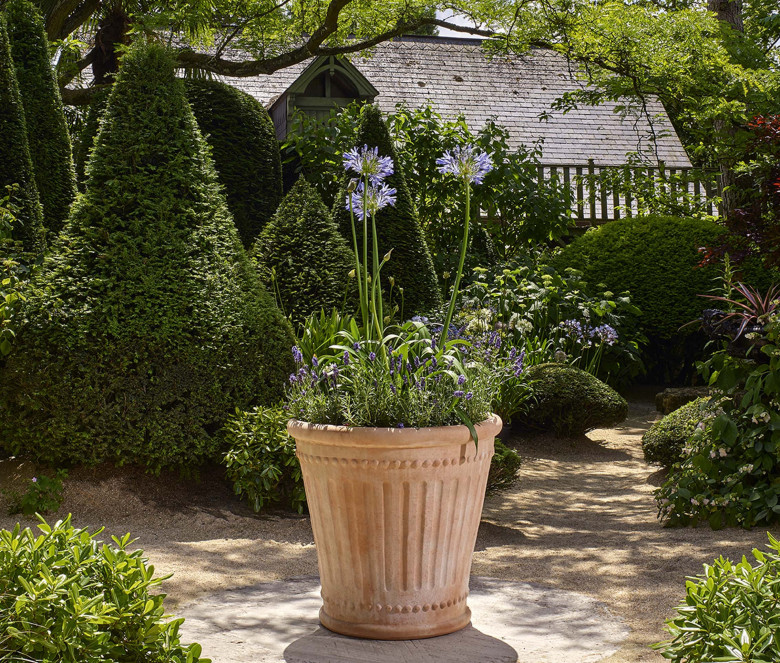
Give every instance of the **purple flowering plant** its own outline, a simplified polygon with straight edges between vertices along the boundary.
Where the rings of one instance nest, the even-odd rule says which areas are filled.
[[[342,332],[327,356],[316,357],[316,367],[312,360],[306,361],[297,347],[292,350],[297,369],[289,377],[287,410],[293,418],[317,423],[356,426],[402,427],[425,427],[464,423],[473,429],[473,423],[484,420],[491,414],[492,373],[479,361],[464,361],[463,348],[453,341],[441,348],[424,324],[417,322],[408,322],[377,340],[361,340],[355,343],[356,336],[349,332]],[[353,332],[360,333],[356,323]]]
[[[348,187],[345,205],[350,214],[359,301],[359,316],[343,324],[323,319],[325,326],[336,330],[327,348],[313,340],[319,335],[311,333],[304,346],[319,349],[306,355],[299,347],[292,348],[297,370],[289,376],[287,412],[295,418],[315,423],[357,426],[407,426],[417,427],[462,424],[469,426],[476,443],[475,424],[490,416],[495,374],[467,350],[468,342],[442,334],[434,335],[422,320],[414,320],[398,325],[389,325],[384,314],[381,277],[382,266],[391,258],[392,249],[380,260],[378,247],[377,212],[396,202],[396,191],[384,180],[395,172],[392,159],[379,154],[378,150],[364,145],[344,153],[343,163],[346,171],[357,176]],[[460,178],[466,194],[466,214],[460,264],[448,316],[451,321],[460,281],[468,238],[470,189],[491,169],[490,157],[470,147],[446,153],[440,160],[440,171]],[[362,247],[358,246],[358,222],[363,224]],[[369,240],[372,244],[372,264],[369,269]]]

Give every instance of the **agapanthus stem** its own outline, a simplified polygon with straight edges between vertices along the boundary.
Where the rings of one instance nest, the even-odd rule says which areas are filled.
[[[461,246],[459,262],[452,293],[445,320],[441,338],[442,342],[446,341],[448,337],[451,322],[453,317],[461,279],[464,266],[468,243],[470,216],[470,183],[468,179],[464,178],[466,198],[465,199],[465,218],[464,231]]]
[[[378,338],[381,339],[383,335],[383,312],[382,297],[380,279],[380,267],[378,253],[378,243],[375,214],[372,215],[373,269],[372,294],[372,304],[375,320],[375,326],[378,334]]]
[[[369,307],[368,296],[369,296],[368,281],[368,224],[367,220],[368,198],[368,178],[366,175],[364,184],[363,197],[363,258],[364,272],[363,276],[364,280],[365,307],[368,312]],[[367,314],[364,320],[365,335],[367,340],[371,338],[371,325]]]
[[[368,325],[368,312],[364,302],[361,264],[359,256],[356,229],[352,195],[350,193],[349,197],[351,222],[353,241],[353,247],[356,265],[355,277],[357,281],[361,315],[364,328]]]

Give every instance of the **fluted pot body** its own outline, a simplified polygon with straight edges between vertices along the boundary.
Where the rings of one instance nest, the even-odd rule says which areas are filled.
[[[349,636],[378,639],[410,639],[431,637],[456,631],[469,623],[471,614],[467,604],[469,575],[494,444],[503,423],[495,416],[477,425],[479,442],[476,446],[466,426],[421,428],[355,428],[290,421],[287,430],[296,441],[317,550],[323,602],[319,620],[326,628]]]

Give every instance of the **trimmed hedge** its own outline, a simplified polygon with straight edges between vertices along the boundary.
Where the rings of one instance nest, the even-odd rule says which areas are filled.
[[[295,323],[301,323],[310,315],[319,311],[342,308],[350,287],[349,271],[355,268],[354,257],[315,188],[302,177],[288,193],[270,223],[264,228],[255,245],[254,253],[261,282],[279,298],[282,310]]]
[[[649,463],[657,463],[667,468],[683,459],[682,451],[686,443],[693,433],[697,425],[705,416],[706,404],[710,402],[710,397],[701,397],[686,404],[654,423],[642,437],[642,447],[645,459]]]
[[[81,131],[73,144],[73,154],[75,170],[79,190],[83,192],[86,184],[86,171],[88,162],[91,155],[99,128],[99,124],[107,105],[110,92],[110,89],[99,89],[93,95],[84,118],[84,122]]]
[[[555,263],[563,267],[573,267],[584,272],[584,279],[591,283],[604,283],[612,290],[620,292],[627,290],[631,293],[632,302],[643,312],[640,323],[648,337],[667,340],[677,337],[681,326],[699,317],[705,308],[712,307],[712,303],[698,296],[710,292],[713,286],[713,280],[720,273],[717,266],[697,268],[702,258],[698,248],[714,244],[725,230],[713,222],[703,220],[656,216],[647,216],[615,220],[587,232],[564,248]]]
[[[96,538],[102,529],[92,533],[85,529],[74,528],[69,517],[51,526],[42,520],[37,526],[39,534],[17,524],[13,530],[0,530],[0,661],[50,663],[114,661],[121,662],[196,663],[210,660],[200,658],[201,648],[199,644],[182,645],[178,632],[183,619],[171,619],[163,607],[165,595],[158,590],[164,578],[156,577],[142,550],[136,549],[129,534],[105,544]]]
[[[212,80],[186,80],[187,96],[201,130],[212,150],[212,155],[219,180],[223,186],[229,208],[233,216],[244,246],[249,248],[276,211],[282,199],[282,175],[281,156],[274,125],[266,109],[253,97],[227,84]]]
[[[42,18],[37,8],[28,0],[11,0],[4,8],[7,19],[10,47],[25,113],[28,143],[37,187],[43,211],[44,226],[51,234],[56,234],[61,230],[68,215],[69,208],[76,194],[76,182],[69,135],[58,84],[50,61],[49,46]]]
[[[644,355],[651,365],[660,362],[665,372],[659,379],[673,379],[678,369],[673,363],[685,361],[692,365],[704,344],[704,338],[695,338],[686,346],[686,342],[699,328],[695,325],[680,327],[699,318],[703,310],[712,307],[714,303],[698,295],[710,293],[716,285],[715,280],[722,272],[718,266],[699,267],[702,257],[699,248],[718,244],[725,230],[714,222],[698,219],[661,216],[646,216],[615,220],[589,231],[566,246],[552,263],[559,271],[569,267],[582,271],[587,282],[595,284],[602,283],[615,292],[629,291],[632,303],[642,311],[639,324],[649,341]],[[749,263],[743,268],[745,281],[764,287],[771,281],[772,275]]]
[[[175,78],[173,56],[159,45],[141,45],[124,56],[88,169],[87,191],[75,203],[60,242],[37,277],[25,309],[28,323],[0,378],[0,439],[13,451],[52,464],[107,461],[143,463],[153,470],[166,466],[191,466],[218,457],[218,431],[235,407],[281,399],[286,378],[293,368],[290,347],[295,343],[289,325],[259,283],[236,232],[205,145],[184,94],[184,84]]]
[[[400,305],[399,288],[403,288],[403,318],[407,319],[415,315],[430,312],[441,305],[441,296],[431,256],[419,223],[416,210],[402,171],[398,156],[380,110],[375,105],[366,105],[361,111],[361,117],[357,140],[357,146],[378,147],[380,155],[392,157],[396,172],[386,180],[389,185],[397,190],[397,203],[380,210],[376,217],[380,258],[392,249],[392,256],[382,269],[383,282],[387,282],[388,276],[395,279],[394,302]],[[345,175],[344,182],[334,202],[334,217],[349,246],[353,246],[352,228],[349,212],[345,205],[348,183],[355,173]],[[362,224],[357,222],[358,246],[362,246]],[[372,259],[369,248],[369,266]]]
[[[627,402],[613,389],[590,374],[580,369],[563,364],[548,363],[530,367],[527,372],[534,396],[525,413],[517,418],[529,427],[553,430],[559,437],[569,437],[583,434],[593,429],[611,427],[625,420],[627,416]]]
[[[0,198],[5,197],[7,187],[16,185],[11,198],[18,221],[13,227],[12,238],[21,241],[24,251],[32,253],[41,252],[45,247],[45,229],[43,223],[43,215],[34,176],[27,138],[24,110],[10,50],[5,17],[0,13]]]

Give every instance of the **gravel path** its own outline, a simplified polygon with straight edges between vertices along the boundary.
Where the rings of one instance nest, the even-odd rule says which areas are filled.
[[[640,436],[658,416],[650,403],[632,403],[628,421],[616,429],[595,431],[576,441],[541,437],[511,440],[525,458],[518,487],[487,499],[472,569],[475,575],[530,582],[585,594],[603,602],[629,625],[631,633],[623,648],[603,663],[622,663],[664,660],[648,646],[664,637],[663,623],[683,596],[685,576],[699,574],[703,564],[722,554],[735,559],[766,542],[765,530],[664,529],[658,524],[652,493],[662,475],[642,460]],[[260,582],[317,574],[316,555],[308,518],[280,512],[257,516],[236,500],[216,470],[206,472],[199,482],[150,477],[137,470],[101,467],[73,471],[66,485],[65,502],[52,520],[72,512],[77,526],[106,526],[106,535],[132,532],[160,574],[175,573],[165,584],[170,609],[220,590],[244,587]],[[0,461],[0,489],[17,486],[34,473],[34,467],[11,459]],[[0,527],[11,528],[18,518],[5,515],[4,497],[0,496]]]

